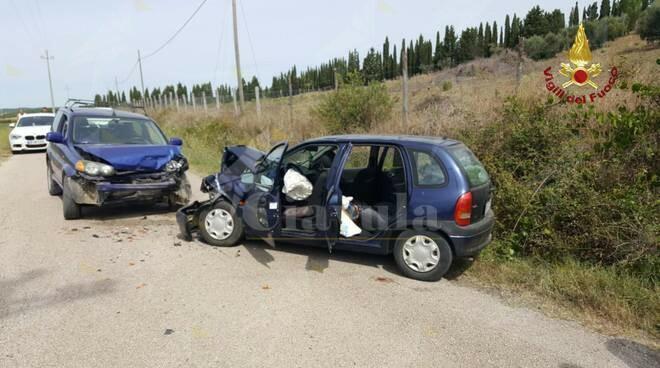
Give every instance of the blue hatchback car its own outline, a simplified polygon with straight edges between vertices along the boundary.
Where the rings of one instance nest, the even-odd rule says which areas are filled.
[[[81,206],[86,205],[98,206],[129,201],[167,202],[171,207],[187,204],[190,194],[190,185],[185,174],[189,164],[181,152],[182,139],[174,138],[168,140],[156,123],[144,115],[107,108],[91,107],[89,103],[74,100],[68,102],[55,116],[51,132],[47,133],[46,139],[49,143],[47,148],[46,163],[48,190],[51,195],[62,195],[64,219],[75,219],[81,217]]]
[[[203,179],[201,191],[209,193],[210,199],[204,202],[195,202],[177,211],[177,219],[183,237],[189,241],[196,232],[208,243],[220,246],[233,246],[244,236],[306,244],[362,252],[393,255],[402,273],[411,278],[430,281],[440,279],[448,270],[454,258],[476,256],[490,241],[495,218],[491,209],[491,182],[485,169],[470,150],[461,142],[445,138],[409,136],[346,135],[324,137],[306,141],[292,148],[285,143],[276,144],[267,154],[245,146],[226,147],[222,159],[220,172]]]

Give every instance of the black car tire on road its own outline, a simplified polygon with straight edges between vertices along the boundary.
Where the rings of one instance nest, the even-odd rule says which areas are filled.
[[[47,162],[47,178],[48,190],[49,194],[53,196],[57,196],[62,194],[62,189],[52,178],[52,169],[49,162]]]
[[[223,246],[227,247],[236,245],[242,238],[244,234],[244,229],[242,219],[238,218],[234,207],[229,202],[223,201],[219,201],[201,211],[198,220],[198,225],[199,231],[205,241],[210,244],[216,246]],[[228,235],[224,236],[209,226],[213,226],[207,218],[210,213],[218,213],[218,216],[225,215],[221,221],[226,224],[231,222],[232,231]]]
[[[395,244],[394,251],[394,256],[397,266],[405,276],[422,281],[436,281],[441,279],[448,271],[453,261],[453,253],[450,246],[444,237],[436,233],[423,230],[407,230],[400,234]],[[436,264],[429,271],[421,272],[412,268],[408,263],[413,263],[410,259],[406,260],[406,254],[410,255],[410,251],[405,244],[415,243],[415,239],[420,239],[420,244],[423,248],[422,254],[428,247],[430,255],[432,252],[437,258]],[[424,244],[428,241],[428,245]]]
[[[64,184],[62,196],[63,214],[64,218],[67,220],[79,219],[81,216],[81,210],[80,206],[73,200],[70,194],[70,190],[67,185],[66,180],[62,180]]]

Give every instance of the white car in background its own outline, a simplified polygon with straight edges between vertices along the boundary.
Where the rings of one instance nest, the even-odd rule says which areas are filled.
[[[51,131],[52,123],[55,115],[51,113],[33,113],[22,115],[16,124],[10,124],[10,128],[14,128],[9,132],[9,140],[12,153],[26,151],[45,150],[47,143],[45,139],[46,134]]]

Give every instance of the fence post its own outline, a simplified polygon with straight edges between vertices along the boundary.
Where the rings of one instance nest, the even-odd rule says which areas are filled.
[[[402,76],[403,74],[402,81],[402,98],[403,102],[402,113],[402,120],[404,129],[407,129],[408,121],[408,63],[407,50],[404,46],[402,60]]]
[[[292,94],[293,92],[292,88],[291,73],[289,73],[288,78],[288,82],[289,98],[288,102],[289,108],[289,118],[290,128],[293,124],[293,98]]]
[[[196,111],[196,98],[194,94],[191,95],[191,96],[193,111]]]
[[[234,93],[232,95],[233,100],[234,112],[235,116],[238,116],[239,114],[239,112],[236,98],[237,90],[238,89],[234,89]]]
[[[206,99],[206,95],[205,91],[202,91],[202,93],[203,105],[205,114],[208,114],[208,108]]]
[[[220,95],[219,91],[216,91],[216,110],[220,111]]]
[[[260,90],[259,86],[255,86],[256,107],[258,121],[259,120],[261,120],[261,113],[260,94]]]
[[[177,112],[181,111],[180,110],[179,100],[179,96],[175,96],[175,101]]]

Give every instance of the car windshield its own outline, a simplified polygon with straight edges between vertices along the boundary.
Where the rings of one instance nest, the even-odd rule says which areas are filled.
[[[72,128],[73,142],[80,144],[118,144],[151,145],[163,145],[167,144],[166,137],[152,120],[146,119],[118,118],[106,118],[78,116],[74,118]]]
[[[463,145],[457,145],[450,148],[449,152],[466,173],[471,187],[476,187],[488,183],[490,179],[485,169],[472,152],[468,148]]]
[[[20,119],[16,126],[19,127],[23,127],[44,126],[51,126],[53,121],[53,116],[25,116]]]

